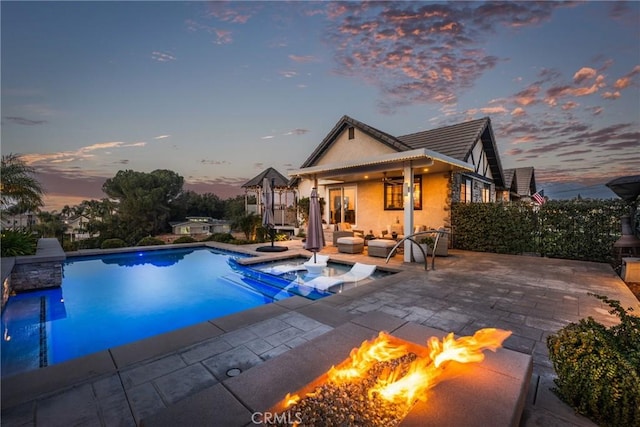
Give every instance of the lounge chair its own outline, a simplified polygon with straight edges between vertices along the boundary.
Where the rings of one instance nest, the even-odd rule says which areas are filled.
[[[329,255],[325,255],[315,254],[316,260],[314,264],[314,256],[312,255],[309,260],[302,264],[287,264],[277,265],[265,268],[260,271],[262,271],[270,274],[277,275],[282,275],[286,273],[297,271],[306,270],[308,265],[315,265],[319,266],[324,264],[325,268],[329,259]]]
[[[321,276],[304,283],[304,285],[323,291],[327,290],[333,286],[344,283],[357,282],[370,277],[374,272],[376,268],[376,265],[372,265],[360,263],[355,263],[349,272],[335,276]]]

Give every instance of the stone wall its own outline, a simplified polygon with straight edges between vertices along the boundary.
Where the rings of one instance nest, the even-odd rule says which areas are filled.
[[[62,272],[63,266],[66,256],[57,239],[53,238],[39,239],[35,256],[21,256],[10,259],[3,259],[2,266],[2,277],[3,281],[2,288],[2,308],[10,294],[14,292],[20,292],[39,289],[43,289],[62,286]]]

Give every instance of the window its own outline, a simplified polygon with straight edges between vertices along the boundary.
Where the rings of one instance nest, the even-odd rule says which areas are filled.
[[[348,130],[348,139],[351,140],[355,138],[355,131],[354,127],[349,127]]]
[[[384,210],[404,210],[404,180],[400,177],[396,178],[391,178],[384,183]],[[414,210],[421,210],[422,208],[421,176],[414,176],[413,195]]]
[[[484,184],[482,191],[482,199],[484,203],[486,203],[490,202],[490,185],[488,184]]]
[[[472,182],[470,178],[463,177],[462,180],[460,192],[460,200],[461,202],[470,203],[472,202]]]

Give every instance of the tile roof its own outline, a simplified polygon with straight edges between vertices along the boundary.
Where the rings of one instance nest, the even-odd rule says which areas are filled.
[[[275,169],[270,167],[265,170],[255,177],[251,179],[241,186],[242,188],[255,187],[262,187],[263,179],[266,178],[270,180],[274,178],[275,187],[289,187],[289,179],[287,178]]]
[[[490,117],[486,117],[436,129],[414,133],[396,137],[352,118],[345,114],[301,166],[303,168],[313,166],[330,146],[338,135],[346,128],[352,126],[357,128],[399,152],[425,148],[461,161],[467,162],[477,140],[481,139],[484,150],[490,163],[492,176],[496,186],[501,188],[505,187],[502,168],[491,126]],[[290,183],[296,183],[295,177]]]

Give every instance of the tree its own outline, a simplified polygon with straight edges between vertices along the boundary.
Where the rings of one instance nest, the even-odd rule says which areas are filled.
[[[40,183],[34,176],[36,172],[34,168],[30,166],[17,154],[10,154],[1,156],[0,177],[0,206],[4,210],[12,206],[20,207],[23,213],[29,210],[36,210],[44,204],[42,199],[44,194],[44,191]]]
[[[109,197],[118,201],[119,223],[125,227],[125,231],[128,235],[126,240],[136,242],[142,237],[159,234],[167,228],[171,210],[171,203],[181,194],[184,181],[183,177],[170,170],[155,170],[150,173],[139,172],[131,170],[120,170],[114,178],[107,179],[102,189]]]

